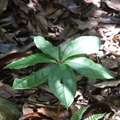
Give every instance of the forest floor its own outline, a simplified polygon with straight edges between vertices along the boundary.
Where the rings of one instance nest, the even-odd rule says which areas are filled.
[[[33,36],[42,36],[49,41],[55,46],[59,45],[67,41],[73,40],[78,37],[83,36],[96,36],[101,38],[102,44],[98,53],[87,56],[88,57],[95,62],[101,64],[111,72],[112,72],[116,79],[90,79],[79,75],[79,79],[77,82],[77,90],[74,102],[67,111],[61,103],[61,109],[59,115],[59,120],[69,120],[76,110],[88,105],[90,105],[89,109],[83,117],[88,117],[93,114],[100,113],[107,113],[102,120],[119,120],[120,118],[119,114],[120,104],[120,39],[120,0],[74,0],[74,2],[71,0],[62,1],[62,0],[11,0],[1,0],[0,7],[0,97],[5,98],[10,101],[17,104],[21,113],[19,120],[55,120],[56,118],[58,101],[54,95],[50,91],[46,83],[34,88],[26,90],[13,90],[11,89],[13,82],[15,78],[21,78],[30,75],[34,71],[36,71],[44,67],[45,64],[39,64],[22,69],[17,70],[1,69],[10,63],[19,59],[25,57],[34,53],[40,52],[36,47],[33,41]]]

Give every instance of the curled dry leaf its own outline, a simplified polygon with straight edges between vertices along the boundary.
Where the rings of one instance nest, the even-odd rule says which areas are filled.
[[[94,10],[90,12],[92,13],[91,14],[92,16],[98,18],[96,17],[100,17],[107,16],[107,12],[106,12],[102,10]]]
[[[110,80],[112,81],[107,81],[93,85],[96,87],[99,88],[111,87],[115,87],[120,84],[120,80]]]
[[[18,120],[25,120],[30,119],[35,120],[39,118],[40,119],[55,120],[56,118],[57,112],[57,108],[37,108],[36,111],[37,109],[37,113],[29,113],[25,115],[24,115]],[[59,120],[63,120],[67,118],[70,118],[71,117],[71,113],[67,110],[61,110],[59,116]]]
[[[0,69],[1,69],[8,64],[10,64],[10,63],[15,61],[23,57],[27,57],[29,54],[30,56],[30,54],[22,52],[18,52],[16,53],[8,54],[8,55],[0,59]]]
[[[21,120],[30,120],[28,119],[34,120],[38,120],[43,118],[44,117],[38,114],[40,113],[30,113],[26,115],[25,115],[18,119]]]
[[[22,111],[23,115],[27,115],[27,114],[35,112],[33,110],[33,108],[30,108],[28,103],[25,103],[22,107]]]
[[[120,11],[120,1],[118,0],[112,0],[108,1],[108,0],[104,2],[108,5],[108,8],[109,6],[112,10],[113,9],[117,11]]]
[[[37,112],[42,114],[53,119],[54,120],[56,119],[57,112],[57,108],[55,108],[51,107],[53,108],[48,107],[50,108],[39,108],[38,107]],[[61,109],[59,115],[59,119],[64,120],[62,119],[69,118],[71,117],[71,115],[70,111],[66,110],[62,109],[64,110]]]

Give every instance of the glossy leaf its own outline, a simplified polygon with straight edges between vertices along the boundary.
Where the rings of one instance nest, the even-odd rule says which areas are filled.
[[[50,42],[46,40],[41,36],[36,36],[38,37],[34,37],[34,41],[38,49],[40,49],[43,53],[47,54],[52,57],[58,61],[59,61],[60,57],[59,59],[59,47],[57,47],[53,46]]]
[[[75,76],[73,71],[69,66],[65,65],[64,65],[57,64],[53,65],[52,69],[51,67],[52,70],[49,76],[48,83],[50,88],[53,93],[66,107],[67,109],[70,106],[74,99],[74,98],[76,91],[76,81]]]
[[[5,68],[16,69],[25,68],[33,64],[40,63],[47,63],[56,62],[54,59],[43,53],[38,53],[31,55],[25,58],[22,58],[16,61],[12,62],[12,63],[7,65],[7,66],[4,67],[5,70]]]
[[[94,63],[93,61],[85,57],[76,57],[74,58],[73,56],[73,58],[66,60],[64,64],[67,64],[68,65],[79,73],[89,78],[94,78],[103,79],[107,79],[114,78],[114,77],[107,69],[103,67],[99,64]]]
[[[83,115],[86,110],[87,110],[89,106],[88,107],[84,107],[76,111],[70,120],[82,120]]]
[[[83,54],[90,54],[98,52],[99,48],[100,48],[101,42],[100,38],[93,36],[83,36],[81,37],[80,37],[72,41],[70,41],[64,44],[64,46],[60,49],[62,49],[61,51],[61,55],[62,61],[63,61],[69,57],[74,56],[72,55]]]
[[[12,88],[15,89],[28,89],[38,86],[48,80],[48,76],[51,70],[51,67],[47,67],[43,69],[38,71],[39,72],[34,72],[30,75],[27,77],[22,78],[20,79],[16,78],[14,81]]]

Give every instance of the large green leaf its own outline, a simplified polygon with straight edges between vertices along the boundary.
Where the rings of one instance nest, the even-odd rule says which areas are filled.
[[[49,76],[48,83],[50,88],[53,93],[66,107],[67,109],[70,106],[74,99],[74,98],[76,91],[76,81],[75,76],[73,71],[69,66],[65,65],[64,65],[57,64],[53,65],[52,69],[51,67],[52,70]]]
[[[58,57],[60,57],[59,52],[60,48],[58,47],[53,46],[50,42],[46,40],[41,36],[36,36],[38,37],[34,37],[34,41],[38,49],[39,48],[43,53],[47,54],[52,57],[58,61],[59,61],[60,58]]]
[[[22,58],[16,61],[12,62],[12,63],[7,65],[7,66],[4,67],[5,70],[5,68],[16,69],[25,68],[33,64],[40,63],[47,63],[56,62],[54,59],[43,53],[38,53],[31,55],[25,58]]]
[[[12,87],[14,89],[29,89],[37,86],[43,83],[47,80],[48,80],[48,76],[50,72],[51,68],[52,67],[47,67],[43,69],[38,71],[39,72],[34,72],[30,75],[27,77],[19,79],[17,78],[15,79]]]
[[[106,79],[114,78],[114,77],[107,69],[103,67],[99,64],[95,63],[91,60],[85,57],[74,57],[70,59],[69,59],[64,62],[64,64],[67,64],[68,65],[79,73],[89,78],[93,78]]]
[[[80,37],[72,41],[70,41],[64,44],[62,48],[61,49],[61,55],[62,61],[63,61],[69,57],[70,57],[77,54],[90,54],[98,52],[98,51],[100,47],[101,42],[100,38],[93,36],[82,36],[84,37]]]

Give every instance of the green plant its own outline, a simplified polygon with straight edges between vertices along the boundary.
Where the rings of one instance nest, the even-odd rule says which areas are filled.
[[[99,49],[101,42],[101,41],[98,37],[92,36],[86,36],[80,37],[72,41],[70,41],[66,43],[61,47],[60,46],[56,47],[51,44],[51,43],[40,36],[38,36],[34,38],[34,43],[36,44],[37,48],[41,50],[44,53],[37,53],[29,56],[25,58],[20,59],[5,66],[5,68],[16,69],[24,68],[37,63],[53,63],[53,64],[36,72],[34,72],[29,76],[24,78],[18,79],[17,77],[14,81],[12,88],[15,89],[29,89],[39,85],[47,81],[48,79],[48,84],[51,90],[56,97],[68,108],[71,104],[73,102],[74,98],[77,88],[75,75],[73,70],[74,70],[83,75],[89,78],[96,78],[103,79],[108,78],[106,79],[114,78],[112,74],[106,69],[100,65],[95,63],[91,60],[79,54],[89,54],[96,53]]]
[[[73,116],[72,116],[70,120],[82,120],[83,115],[86,110],[87,110],[89,106],[82,108],[76,111]],[[83,120],[98,120],[102,118],[105,114],[106,113],[101,113],[103,114],[95,114]]]

